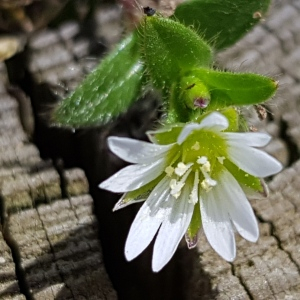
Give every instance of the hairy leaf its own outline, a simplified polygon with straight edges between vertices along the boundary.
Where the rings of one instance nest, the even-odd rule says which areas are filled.
[[[204,66],[208,67],[211,62],[212,56],[212,52],[209,46],[192,30],[177,22],[154,15],[145,18],[141,26],[141,35],[143,39],[142,43],[143,57],[147,69],[152,79],[155,86],[161,89],[169,89],[174,81],[175,82],[183,72],[192,68]]]
[[[193,70],[190,74],[193,74],[197,80],[201,80],[209,89],[211,96],[211,101],[208,109],[214,109],[234,105],[251,105],[261,103],[273,96],[277,89],[278,83],[272,79],[268,77],[256,74],[248,73],[234,73],[218,71],[202,68]]]
[[[198,33],[201,37],[210,42],[216,50],[232,45],[251,29],[263,16],[266,12],[270,4],[270,0],[192,0],[190,1],[186,1],[177,6],[173,18],[178,20],[187,26],[192,26]]]
[[[141,92],[143,71],[143,66],[140,60],[140,55],[138,35],[134,33],[121,42],[107,57],[103,59],[99,66],[91,73],[84,80],[70,96],[60,103],[60,104],[55,110],[53,116],[53,120],[55,124],[61,126],[76,127],[102,125],[107,123],[113,118],[117,117],[121,113],[127,110],[130,105],[137,99]]]

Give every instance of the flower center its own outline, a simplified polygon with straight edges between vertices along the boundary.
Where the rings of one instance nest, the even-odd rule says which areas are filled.
[[[218,174],[222,171],[223,163],[227,156],[227,147],[226,140],[220,135],[212,131],[204,130],[199,130],[190,134],[188,137],[176,150],[175,158],[165,170],[165,173],[171,178],[170,183],[171,194],[177,199],[180,195],[185,184],[189,184],[192,186],[188,201],[195,204],[198,200],[198,191],[201,189],[208,193],[217,183]]]

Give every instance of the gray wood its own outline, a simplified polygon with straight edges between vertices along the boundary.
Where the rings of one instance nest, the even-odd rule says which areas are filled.
[[[140,285],[140,292],[150,299],[149,286],[153,296],[158,290],[162,299],[175,299],[176,288],[184,289],[177,282],[190,281],[183,291],[184,297],[189,300],[206,299],[300,299],[300,216],[299,179],[300,163],[299,159],[300,139],[299,123],[300,75],[300,8],[298,0],[275,1],[265,20],[235,46],[218,55],[219,67],[241,71],[252,71],[272,76],[280,81],[280,87],[276,96],[267,105],[267,109],[272,117],[260,122],[253,108],[245,110],[252,126],[268,132],[275,138],[265,149],[280,160],[285,166],[284,171],[269,182],[270,194],[268,198],[250,200],[259,220],[260,240],[254,244],[237,237],[237,259],[232,263],[225,262],[211,249],[203,233],[197,251],[182,252],[174,258],[176,268],[166,270],[157,285],[148,272],[143,278],[145,268],[151,267],[142,260],[128,267],[139,279],[134,287]],[[98,239],[98,225],[92,211],[93,206],[87,179],[83,171],[79,168],[65,169],[63,165],[55,169],[51,162],[43,161],[36,146],[30,143],[21,125],[17,100],[6,93],[5,85],[7,81],[5,66],[0,64],[0,166],[1,202],[3,210],[5,230],[13,237],[20,261],[19,266],[24,272],[18,275],[20,280],[26,283],[30,294],[35,299],[117,299],[104,267],[101,248]],[[77,37],[81,30],[76,22],[67,22],[56,30],[47,29],[33,35],[29,42],[29,60],[26,67],[36,84],[31,96],[39,100],[41,90],[51,92],[64,97],[96,63],[98,59],[87,60],[93,40],[85,36]],[[113,162],[112,167],[98,171],[103,175],[110,172],[119,164],[105,152],[104,136],[112,132],[139,137],[143,131],[152,126],[150,121],[157,117],[153,113],[154,105],[148,104],[136,110],[142,116],[152,113],[144,122],[135,124],[129,123],[136,118],[124,117],[128,127],[111,125],[100,135],[89,135],[83,132],[76,142],[76,147],[89,148],[92,152],[85,152],[81,149],[75,150],[87,160],[87,154],[92,155],[91,160],[96,166],[101,160]],[[11,252],[12,244],[6,242],[0,234],[0,299],[26,299],[20,292]],[[109,47],[120,37],[120,9],[113,7],[97,12],[95,22],[102,28],[92,34],[105,41]],[[117,228],[121,232],[127,220],[119,214]],[[131,275],[120,266],[119,282]],[[130,290],[132,286],[128,286],[128,299],[142,299]],[[49,107],[43,108],[40,101],[41,115],[49,113]],[[106,196],[94,201],[110,201],[110,197]],[[66,147],[73,144],[63,136]],[[46,120],[36,125],[47,127]],[[130,219],[133,212],[126,208]],[[111,228],[100,228],[110,233]],[[121,236],[114,235],[112,239],[119,239]],[[194,264],[188,260],[192,256]]]
[[[41,160],[36,146],[30,143],[22,128],[19,117],[18,104],[14,98],[5,93],[4,88],[0,97],[0,180],[1,190],[0,194],[2,231],[0,233],[0,299],[12,299],[16,300],[29,299],[83,299],[116,299],[116,294],[110,282],[103,264],[100,244],[98,238],[97,222],[92,212],[92,200],[88,192],[88,183],[83,171],[76,168],[62,171],[63,181],[51,163]],[[2,69],[3,81],[5,84],[5,69]],[[16,264],[20,271],[17,276],[15,270]],[[68,198],[62,199],[64,193]],[[23,287],[19,288],[20,283]]]

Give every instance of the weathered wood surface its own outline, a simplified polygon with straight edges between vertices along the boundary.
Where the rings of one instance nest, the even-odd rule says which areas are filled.
[[[235,46],[219,55],[218,62],[222,67],[239,71],[254,71],[273,76],[280,81],[280,89],[276,97],[267,104],[269,114],[268,119],[260,122],[251,107],[247,111],[252,125],[273,135],[274,139],[267,149],[286,166],[284,171],[269,182],[271,194],[268,198],[251,200],[260,224],[261,235],[258,243],[253,244],[237,237],[237,258],[232,264],[224,261],[210,248],[203,234],[197,251],[189,251],[181,247],[172,261],[158,276],[150,273],[151,249],[134,262],[126,264],[123,254],[123,244],[130,224],[137,208],[127,208],[123,212],[111,213],[111,209],[117,197],[98,190],[97,184],[123,164],[106,151],[105,139],[108,134],[127,135],[144,139],[144,131],[149,128],[157,116],[154,112],[156,101],[143,102],[117,121],[104,129],[73,132],[51,128],[47,122],[47,114],[57,100],[57,95],[62,97],[77,84],[96,63],[98,56],[105,50],[100,41],[109,47],[120,38],[120,9],[115,7],[99,10],[95,18],[96,26],[83,30],[75,21],[64,24],[57,30],[45,30],[33,35],[29,41],[26,55],[17,57],[7,63],[11,82],[20,86],[32,100],[35,125],[34,140],[45,160],[42,160],[36,146],[30,143],[22,127],[18,112],[18,103],[6,93],[4,85],[0,87],[0,147],[1,217],[3,233],[7,241],[0,235],[0,299],[117,299],[116,294],[105,272],[98,237],[100,237],[108,271],[121,299],[300,299],[300,187],[299,183],[300,117],[300,6],[298,0],[274,1],[272,9],[264,22]],[[27,132],[26,121],[30,116],[21,109],[22,124]],[[1,82],[7,82],[5,66],[1,65]],[[92,197],[94,202],[98,224],[92,212]],[[18,266],[16,275],[14,268],[14,261]],[[18,256],[13,260],[11,250]],[[55,167],[47,158],[53,158]],[[85,169],[87,179],[82,171],[78,167]],[[18,97],[19,105],[23,103]],[[17,277],[21,284],[19,288]]]
[[[88,192],[88,183],[83,171],[79,169],[68,169],[59,174],[50,161],[43,161],[36,146],[29,142],[20,123],[18,101],[7,94],[3,84],[7,83],[5,67],[1,65],[0,121],[1,125],[0,144],[0,178],[1,190],[0,194],[1,210],[0,257],[0,299],[116,299],[116,295],[104,267],[98,235],[97,222],[92,212],[92,199]]]

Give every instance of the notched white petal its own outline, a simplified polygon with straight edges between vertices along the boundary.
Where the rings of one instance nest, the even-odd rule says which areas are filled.
[[[130,191],[135,190],[139,188],[148,183],[156,178],[164,171],[165,167],[165,162],[163,157],[150,164],[140,165],[141,164],[135,165],[131,165],[124,168],[100,184],[99,187],[103,189],[118,193],[121,193]]]
[[[108,137],[108,145],[111,151],[116,155],[125,161],[132,163],[149,163],[158,158],[166,154],[167,151],[170,150],[173,144],[167,145],[158,145],[146,142],[128,138],[118,137]]]
[[[182,144],[191,133],[192,131],[201,129],[201,125],[197,123],[188,123],[183,129],[179,135],[177,139],[177,144],[180,145]]]
[[[276,174],[282,170],[282,166],[280,162],[263,151],[253,148],[237,144],[232,142],[228,150],[229,155],[229,159],[234,163],[240,168],[246,172],[254,176],[259,177],[265,177]]]
[[[239,133],[225,132],[227,133],[223,133],[230,144],[231,143],[237,143],[248,146],[257,147],[263,147],[267,145],[270,141],[271,140],[271,136],[265,133],[260,133],[256,132],[256,133],[251,132],[247,133]]]
[[[169,261],[172,257],[176,250],[190,223],[192,217],[194,205],[190,203],[186,200],[192,189],[188,186],[185,186],[179,199],[173,201],[171,214],[162,224],[155,242],[154,246],[152,262],[152,268],[154,272],[160,271]]]
[[[213,112],[203,119],[199,124],[197,123],[190,123],[185,126],[179,135],[177,139],[177,142],[179,145],[183,143],[190,134],[195,130],[199,130],[205,128],[213,130],[220,131],[225,130],[229,125],[227,118],[221,114],[216,112]]]
[[[259,231],[257,221],[254,214],[253,210],[249,202],[246,197],[244,192],[234,177],[226,170],[224,170],[219,180],[220,184],[217,191],[219,197],[222,197],[223,205],[224,209],[226,209],[236,229],[241,236],[247,240],[252,242],[256,242],[259,236]]]
[[[223,206],[222,199],[218,198],[218,194],[214,191],[218,188],[216,187],[207,193],[203,193],[200,198],[200,207],[203,229],[208,241],[214,250],[223,258],[228,261],[233,261],[236,255],[236,250],[234,233],[230,219],[226,209],[224,211]]]
[[[168,185],[170,180],[165,177],[154,189],[151,193],[146,201],[142,206],[136,216],[132,224],[126,241],[125,248],[125,255],[126,259],[130,261],[139,255],[150,243],[157,231],[163,220],[169,216],[170,210],[169,205],[173,203],[169,193]]]
[[[220,131],[227,129],[229,125],[229,123],[226,117],[223,115],[217,112],[213,112],[203,119],[200,124],[201,127],[199,128],[208,128],[213,130]]]

